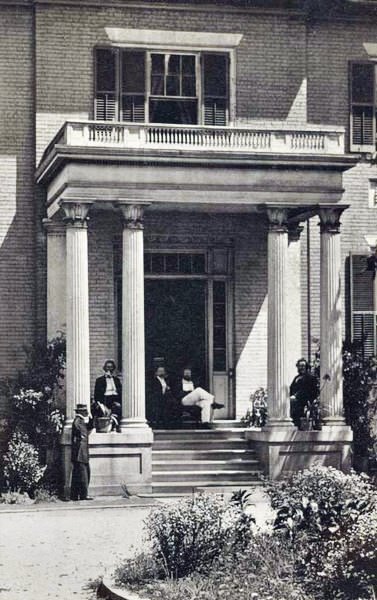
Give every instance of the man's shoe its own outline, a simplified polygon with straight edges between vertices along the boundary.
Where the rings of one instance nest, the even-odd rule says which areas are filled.
[[[213,402],[211,406],[214,409],[219,409],[224,408],[224,404],[219,403],[215,402]]]
[[[94,500],[94,498],[93,497],[87,497],[82,500],[88,501],[90,500]]]

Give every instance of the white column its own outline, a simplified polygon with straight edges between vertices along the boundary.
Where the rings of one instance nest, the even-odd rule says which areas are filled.
[[[65,212],[66,232],[66,290],[67,304],[66,308],[67,332],[66,405],[66,425],[70,425],[73,419],[75,405],[79,403],[90,405],[90,373],[89,350],[89,302],[88,279],[88,252],[87,229],[88,212],[92,203],[83,201],[62,200],[61,205]]]
[[[287,376],[288,382],[291,382],[297,373],[296,364],[297,360],[303,356],[302,351],[302,339],[301,304],[302,300],[301,295],[301,246],[300,237],[304,227],[296,223],[294,224],[289,224],[288,233],[288,259],[287,264],[288,270],[286,291],[288,300],[287,313],[287,327],[288,331],[287,340]]]
[[[279,207],[266,208],[269,220],[268,243],[268,366],[267,380],[269,416],[268,427],[279,426],[293,426],[290,417],[289,388],[287,362],[287,262],[288,241],[287,209]]]
[[[327,207],[319,209],[321,235],[320,246],[320,354],[321,394],[320,398],[322,415],[326,425],[344,425],[343,406],[342,348],[342,312],[341,289],[341,259],[340,226],[339,218],[345,207]]]
[[[144,428],[148,427],[145,416],[145,359],[144,304],[144,265],[143,214],[144,206],[140,204],[132,204],[125,202],[117,203],[123,215],[123,257],[122,280],[122,369],[123,377],[122,400],[122,416],[121,429],[124,430],[130,427]]]
[[[66,332],[66,231],[64,226],[61,222],[45,218],[43,222],[47,235],[47,339],[50,340],[57,336],[59,332]]]

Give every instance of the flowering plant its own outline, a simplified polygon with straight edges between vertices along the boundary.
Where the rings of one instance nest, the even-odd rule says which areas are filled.
[[[32,493],[43,476],[47,466],[42,466],[39,461],[39,455],[37,450],[33,445],[29,443],[27,436],[18,433],[14,433],[9,443],[7,452],[4,457],[4,476],[9,490],[13,492],[23,492]]]
[[[260,428],[266,424],[267,418],[267,390],[261,387],[251,394],[250,399],[251,406],[248,409],[245,416],[241,418],[241,422],[245,424],[246,426],[251,427],[251,426]]]

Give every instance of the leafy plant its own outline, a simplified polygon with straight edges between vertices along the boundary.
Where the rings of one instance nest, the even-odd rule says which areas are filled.
[[[12,437],[9,443],[7,452],[4,457],[4,476],[9,490],[13,492],[23,492],[32,493],[42,478],[47,466],[42,466],[39,461],[39,455],[37,450],[33,445],[29,443],[27,437],[19,433],[15,433]]]
[[[146,528],[148,537],[152,544],[153,551],[158,558],[164,570],[167,577],[174,578],[182,577],[194,571],[208,572],[213,562],[225,548],[235,551],[239,548],[245,547],[251,537],[251,524],[253,520],[251,516],[245,514],[241,508],[233,503],[226,503],[223,498],[215,495],[198,494],[188,499],[184,499],[168,507],[159,508],[151,513],[146,521]]]

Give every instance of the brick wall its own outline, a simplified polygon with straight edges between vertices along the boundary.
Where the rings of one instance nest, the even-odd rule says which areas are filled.
[[[0,361],[0,377],[3,377],[22,367],[25,357],[22,347],[32,343],[35,327],[34,297],[35,293],[35,216],[33,199],[34,173],[33,82],[32,49],[32,24],[31,13],[25,8],[20,7],[10,8],[0,7],[0,157]]]

